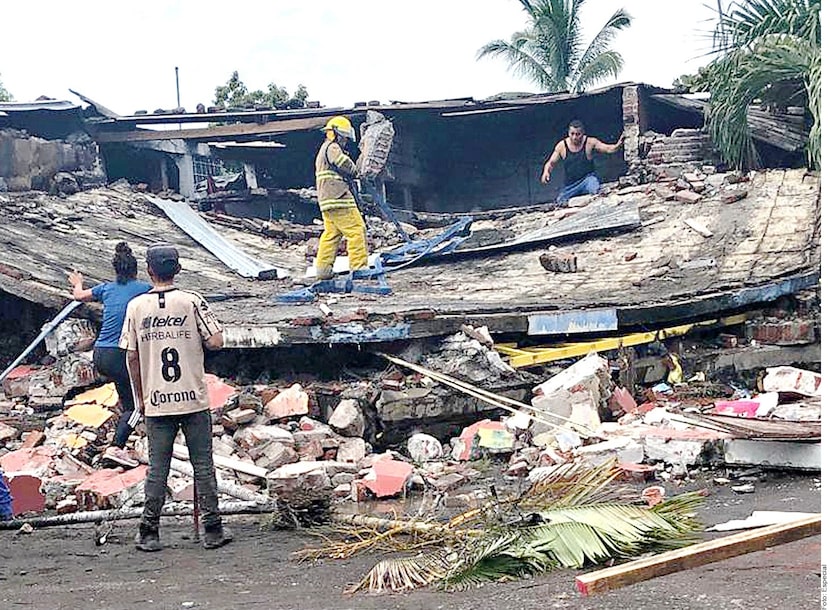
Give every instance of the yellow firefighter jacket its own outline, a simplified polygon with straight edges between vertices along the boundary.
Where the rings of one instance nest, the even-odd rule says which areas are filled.
[[[327,140],[321,146],[315,162],[316,187],[319,206],[322,212],[330,210],[356,207],[356,203],[345,177],[353,178],[356,174],[356,167],[354,163],[336,142]]]

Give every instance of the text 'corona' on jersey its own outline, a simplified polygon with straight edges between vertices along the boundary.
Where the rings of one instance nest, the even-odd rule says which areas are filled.
[[[141,330],[146,330],[151,328],[180,327],[185,325],[187,319],[187,315],[182,316],[168,316],[164,317],[154,316],[148,316],[142,319],[141,326],[140,325]]]

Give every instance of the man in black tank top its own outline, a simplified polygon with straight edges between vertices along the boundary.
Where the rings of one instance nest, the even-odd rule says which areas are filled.
[[[616,143],[612,145],[603,142],[593,137],[586,137],[583,123],[578,120],[573,120],[568,124],[568,137],[557,143],[551,155],[544,165],[541,179],[541,183],[549,183],[551,170],[557,162],[562,161],[563,168],[565,173],[565,184],[557,198],[557,203],[564,203],[572,197],[585,194],[596,194],[599,190],[600,182],[594,170],[593,156],[596,152],[610,154],[617,152],[623,143],[624,138],[622,134]]]

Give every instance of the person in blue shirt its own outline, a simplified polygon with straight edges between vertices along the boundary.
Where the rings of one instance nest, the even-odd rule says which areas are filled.
[[[104,453],[104,458],[127,467],[136,467],[138,462],[125,447],[130,433],[139,421],[140,413],[135,411],[133,394],[126,362],[126,351],[118,347],[128,302],[134,297],[149,291],[152,287],[149,283],[137,280],[137,261],[127,242],[118,242],[112,261],[117,281],[99,284],[90,289],[83,289],[83,275],[76,270],[69,274],[69,281],[72,286],[72,295],[74,299],[85,302],[95,301],[103,303],[103,313],[100,331],[94,346],[93,361],[96,368],[103,377],[115,383],[122,407],[113,442]]]

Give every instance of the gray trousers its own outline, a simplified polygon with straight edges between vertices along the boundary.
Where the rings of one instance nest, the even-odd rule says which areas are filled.
[[[161,513],[165,498],[174,442],[179,429],[183,431],[194,473],[202,519],[206,530],[218,529],[221,525],[221,519],[218,508],[217,486],[212,455],[212,425],[210,412],[206,410],[190,414],[144,417],[149,447],[149,469],[145,484],[145,500],[142,523],[152,528],[158,528]]]

